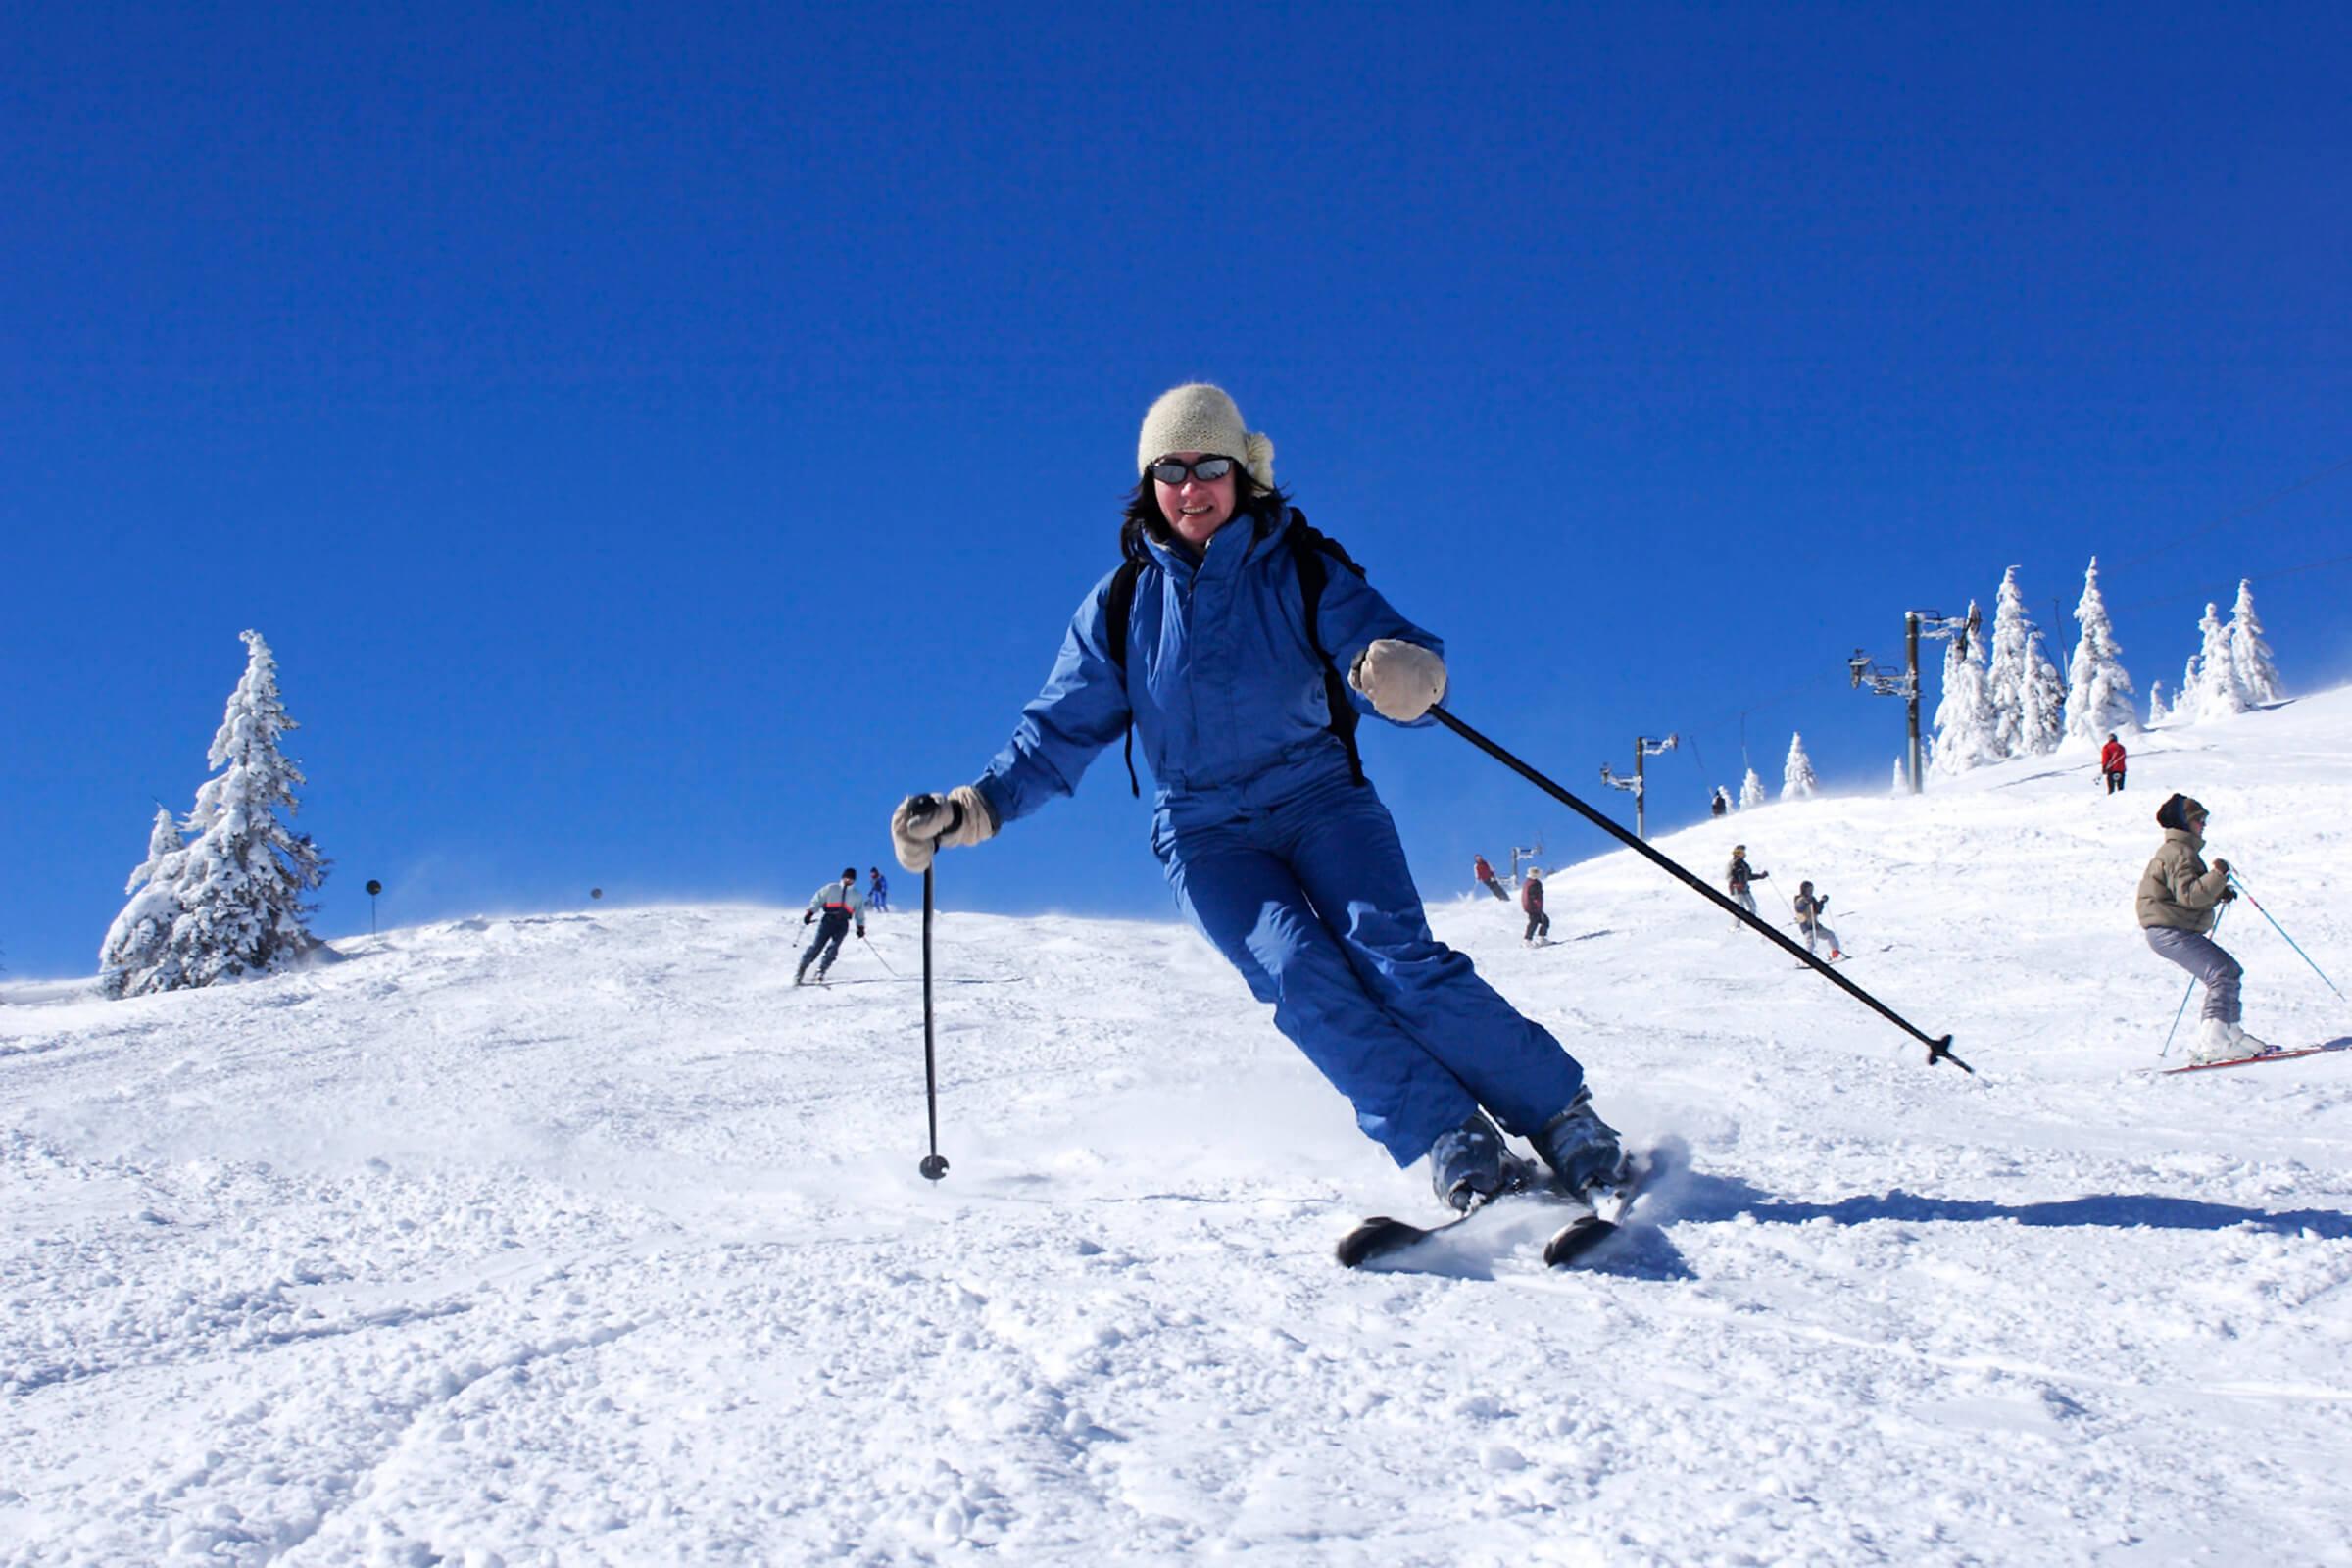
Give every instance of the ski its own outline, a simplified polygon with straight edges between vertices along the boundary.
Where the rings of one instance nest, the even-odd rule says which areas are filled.
[[[1592,1198],[1578,1198],[1553,1185],[1542,1185],[1499,1194],[1480,1201],[1462,1213],[1432,1225],[1418,1225],[1386,1215],[1368,1218],[1349,1231],[1339,1243],[1334,1252],[1343,1266],[1353,1269],[1408,1250],[1456,1228],[1500,1204],[1533,1201],[1571,1208],[1575,1215],[1547,1237],[1542,1251],[1547,1267],[1572,1267],[1618,1231],[1627,1208],[1655,1169],[1655,1152],[1630,1155],[1615,1182],[1596,1188]]]
[[[2158,1075],[2167,1076],[2296,1059],[2318,1054],[2352,1050],[2352,1039],[2331,1041],[2315,1047],[2276,1050],[2258,1054],[2204,1062],[2193,1062],[2182,1066],[2156,1070]]]
[[[1646,1183],[1655,1175],[1660,1155],[1654,1149],[1628,1155],[1614,1181],[1596,1186],[1585,1200],[1591,1210],[1574,1218],[1547,1238],[1542,1254],[1547,1267],[1558,1269],[1574,1267],[1619,1232],[1628,1210]]]

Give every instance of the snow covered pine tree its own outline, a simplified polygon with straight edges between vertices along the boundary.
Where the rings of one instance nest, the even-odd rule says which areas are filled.
[[[103,995],[116,998],[176,988],[167,948],[170,933],[183,910],[176,886],[186,858],[182,837],[169,808],[158,805],[145,860],[130,875],[123,890],[130,899],[111,926],[101,946],[99,983]]]
[[[1759,776],[1751,766],[1745,772],[1739,800],[1740,808],[1743,810],[1766,804],[1768,798],[1767,791]]]
[[[2022,757],[2054,751],[2063,737],[2065,685],[2043,651],[2041,633],[2029,616],[2017,578],[2018,566],[2009,566],[1998,591],[1986,691],[1995,715],[1995,735],[1999,758]]]
[[[1933,772],[1951,777],[2003,759],[2000,725],[1988,689],[1980,637],[1959,635],[1946,645],[1941,701],[1935,715],[1936,735],[1931,764]],[[1971,601],[1970,622],[1978,621],[1978,607]]]
[[[2284,691],[2270,649],[2262,636],[2263,629],[2255,610],[2250,580],[2242,578],[2229,627],[2233,662],[2249,703],[2260,707],[2283,701]]]
[[[1784,785],[1781,795],[1782,800],[1802,799],[1812,797],[1818,787],[1818,780],[1802,744],[1801,733],[1792,732],[1792,741],[1785,765]]]
[[[2201,647],[2190,662],[2191,675],[2175,710],[2175,716],[2192,722],[2227,717],[2243,711],[2250,706],[2245,687],[2238,674],[2229,628],[2219,617],[2217,605],[2209,602],[2199,623]]]
[[[2084,589],[2074,614],[2082,629],[2070,663],[2065,709],[2065,737],[2068,743],[2080,742],[2097,750],[2111,732],[2132,732],[2137,729],[2131,680],[2120,660],[2120,650],[2098,585],[2097,562],[2094,555],[2086,571]]]
[[[292,789],[305,778],[278,747],[283,733],[297,726],[279,701],[274,657],[258,631],[241,634],[250,654],[246,671],[229,700],[207,760],[219,772],[201,788],[184,829],[197,835],[186,847],[174,887],[180,907],[164,943],[163,957],[137,991],[209,985],[220,979],[281,970],[318,944],[305,926],[301,894],[321,884],[328,864],[306,835],[294,834],[275,813],[300,808]]]

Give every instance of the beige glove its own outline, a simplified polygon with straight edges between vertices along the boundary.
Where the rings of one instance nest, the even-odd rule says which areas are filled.
[[[1446,695],[1446,675],[1443,659],[1429,650],[1401,640],[1383,639],[1370,642],[1350,672],[1350,681],[1384,718],[1408,723],[1421,717]]]
[[[944,796],[923,794],[906,797],[893,812],[890,828],[898,860],[909,873],[926,871],[939,848],[975,845],[993,836],[998,826],[992,808],[973,786],[960,786]]]

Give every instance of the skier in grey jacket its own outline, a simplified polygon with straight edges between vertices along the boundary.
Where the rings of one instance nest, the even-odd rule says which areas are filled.
[[[2200,856],[2208,810],[2196,800],[2175,793],[2159,808],[2157,818],[2165,839],[2143,872],[2134,905],[2148,944],[2157,954],[2186,970],[2207,988],[2199,1033],[2191,1052],[2192,1063],[2260,1055],[2279,1049],[2248,1034],[2239,1023],[2241,965],[2207,935],[2217,926],[2220,908],[2237,896],[2229,883],[2229,861],[2217,858],[2209,868]]]
[[[804,917],[804,926],[823,916],[814,938],[800,958],[795,984],[805,984],[810,961],[817,961],[817,981],[823,982],[854,920],[858,937],[865,938],[864,900],[858,887],[855,866],[845,868],[839,881],[821,886],[812,897]]]

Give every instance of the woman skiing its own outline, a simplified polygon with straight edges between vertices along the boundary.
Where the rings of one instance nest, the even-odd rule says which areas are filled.
[[[1745,858],[1746,845],[1734,845],[1727,872],[1727,889],[1733,898],[1751,917],[1757,913],[1757,905],[1751,890],[1752,881],[1768,879],[1769,873],[1752,869]],[[1740,929],[1740,923],[1736,917],[1732,926],[1735,931]]]
[[[1829,945],[1831,962],[1844,958],[1836,934],[1823,921],[1828,902],[1826,895],[1816,895],[1812,881],[1800,881],[1798,893],[1792,903],[1792,909],[1806,941],[1808,955],[1815,953],[1819,942],[1826,941]]]
[[[2186,970],[2207,988],[2199,1033],[2190,1054],[2192,1062],[2210,1062],[2261,1055],[2279,1049],[2248,1034],[2239,1023],[2241,965],[2207,935],[2218,923],[2219,907],[2237,897],[2229,883],[2229,861],[2217,858],[2209,869],[2200,855],[2208,810],[2196,800],[2174,793],[2158,808],[2157,821],[2165,830],[2163,842],[2143,872],[2136,894],[2136,912],[2148,944],[2157,954]]]
[[[1274,1009],[1275,1024],[1352,1103],[1358,1126],[1402,1166],[1429,1155],[1435,1192],[1455,1208],[1529,1180],[1531,1169],[1508,1153],[1494,1125],[1530,1139],[1566,1188],[1577,1193],[1616,1177],[1623,1163],[1618,1137],[1592,1109],[1581,1067],[1545,1029],[1519,1014],[1430,930],[1392,819],[1353,759],[1351,702],[1399,725],[1421,724],[1447,688],[1441,641],[1397,613],[1337,548],[1311,531],[1272,480],[1272,442],[1248,430],[1231,397],[1198,382],[1163,393],[1144,418],[1120,544],[1129,564],[1101,581],[1078,607],[1045,686],[981,778],[942,796],[909,796],[891,819],[898,858],[912,872],[927,868],[937,848],[976,845],[1074,786],[1092,758],[1133,726],[1156,783],[1151,842],[1181,909]]]
[[[1530,866],[1522,883],[1521,907],[1528,917],[1522,944],[1532,947],[1548,942],[1549,920],[1544,908],[1544,891],[1540,869]]]

